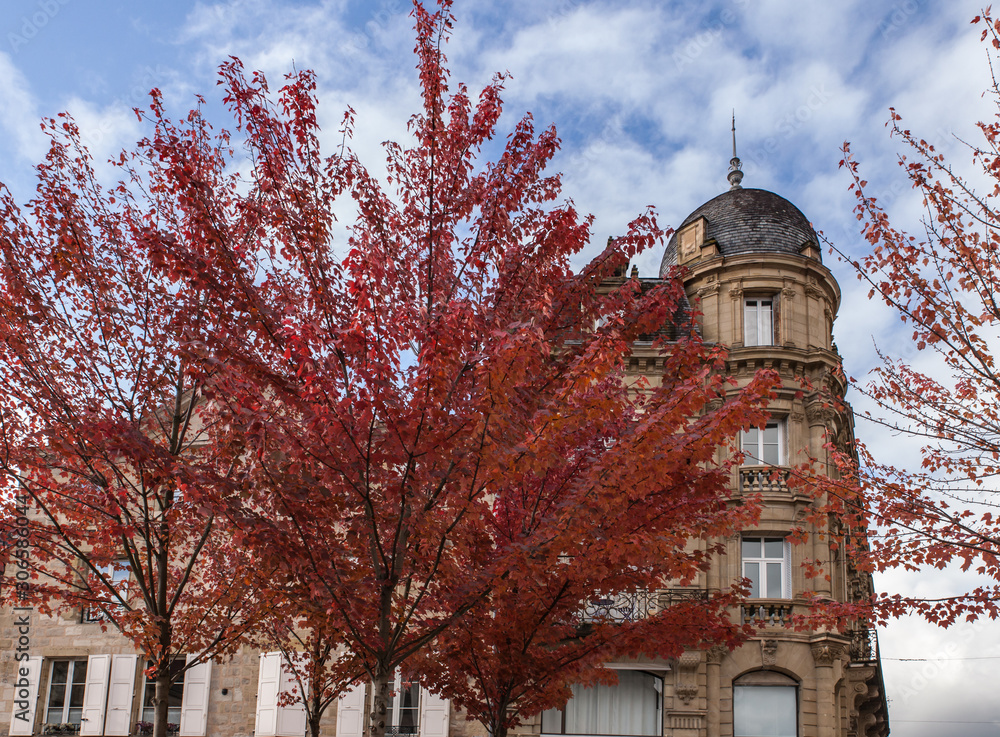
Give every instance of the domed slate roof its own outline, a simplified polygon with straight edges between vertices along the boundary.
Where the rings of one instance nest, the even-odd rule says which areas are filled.
[[[668,242],[660,267],[660,277],[665,276],[671,266],[677,263],[677,233],[700,217],[705,217],[705,240],[715,240],[720,254],[724,256],[749,253],[785,253],[799,255],[806,243],[815,246],[817,255],[820,251],[817,236],[804,214],[791,202],[772,192],[759,189],[746,189],[737,187],[723,193],[700,206],[687,217]]]

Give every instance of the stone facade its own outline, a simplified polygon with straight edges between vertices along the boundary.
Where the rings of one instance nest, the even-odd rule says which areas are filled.
[[[656,726],[640,733],[652,737],[734,737],[739,719],[755,719],[761,709],[741,706],[748,694],[765,694],[779,704],[792,694],[789,733],[797,737],[883,737],[889,730],[876,643],[867,628],[851,632],[796,632],[783,626],[786,616],[804,610],[803,592],[808,590],[844,602],[869,594],[871,579],[855,571],[816,534],[803,545],[787,545],[785,538],[809,508],[810,499],[789,489],[779,468],[814,458],[825,464],[827,439],[845,446],[853,440],[853,417],[829,409],[820,398],[822,389],[842,396],[845,388],[837,375],[840,359],[831,337],[840,299],[839,286],[821,261],[818,242],[806,218],[792,204],[772,193],[736,187],[695,210],[666,248],[661,277],[679,260],[685,271],[687,297],[700,313],[699,327],[705,339],[730,346],[727,372],[739,382],[747,382],[758,368],[775,369],[784,381],[772,406],[776,444],[760,452],[776,453],[778,474],[772,465],[747,465],[733,476],[732,497],[760,492],[767,504],[759,526],[725,542],[727,551],[694,587],[717,592],[748,573],[743,546],[763,544],[786,552],[770,559],[762,546],[760,566],[777,566],[783,581],[771,576],[768,593],[732,615],[759,626],[759,634],[733,653],[724,648],[688,652],[672,663],[633,663],[622,666],[648,675],[656,689]],[[197,710],[181,732],[219,737],[248,737],[254,734],[261,663],[260,653],[247,649],[228,661],[214,663],[202,694],[206,700],[199,723]],[[42,658],[35,682],[34,734],[41,734],[53,662],[131,654],[123,638],[78,615],[56,619],[30,615],[31,654]],[[19,634],[14,615],[9,610],[0,614],[0,737],[9,735],[18,669],[13,657]],[[421,713],[420,737],[486,737],[484,728],[437,701],[435,714]],[[360,737],[359,726],[345,717],[358,703],[346,701],[326,713],[324,736]],[[629,371],[654,381],[663,364],[651,343],[636,344]],[[119,697],[120,709],[125,710],[132,735],[141,716],[142,665],[135,661],[131,693]],[[806,559],[822,561],[831,578],[806,579],[799,563]],[[540,735],[544,722],[538,718],[518,731]],[[800,380],[808,379],[815,392],[802,394]],[[427,706],[435,702],[425,691],[421,697]],[[759,323],[748,331],[748,318]]]

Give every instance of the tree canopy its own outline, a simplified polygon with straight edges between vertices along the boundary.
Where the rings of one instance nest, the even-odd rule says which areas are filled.
[[[733,645],[744,633],[721,614],[730,598],[654,602],[649,616],[626,627],[609,616],[579,617],[596,593],[611,598],[690,584],[718,549],[714,541],[753,524],[759,508],[727,503],[735,452],[723,452],[742,429],[763,424],[776,374],[762,371],[738,390],[722,376],[722,350],[698,339],[677,273],[648,289],[632,278],[614,278],[641,249],[663,242],[653,211],[642,213],[579,271],[570,264],[591,242],[591,220],[562,198],[559,176],[546,171],[560,144],[553,128],[537,130],[529,115],[514,125],[496,160],[480,161],[484,147],[498,135],[504,77],[498,74],[474,99],[464,84],[452,85],[443,51],[454,19],[446,0],[434,14],[415,3],[416,48],[422,107],[410,120],[410,141],[386,144],[387,175],[375,177],[350,148],[355,115],[348,109],[335,151],[324,155],[312,72],[291,73],[275,96],[261,73],[248,76],[235,58],[220,70],[242,151],[237,156],[228,132],[215,132],[199,110],[173,121],[156,90],[143,117],[151,133],[117,160],[123,182],[108,192],[99,189],[70,122],[52,123],[54,167],[43,167],[34,223],[23,224],[10,200],[4,233],[5,367],[13,382],[2,400],[8,477],[25,488],[60,546],[68,537],[62,521],[74,515],[82,536],[91,520],[115,519],[71,551],[99,579],[100,566],[124,553],[135,577],[151,554],[142,530],[162,531],[175,545],[158,574],[201,592],[248,586],[256,622],[278,634],[296,632],[310,656],[297,665],[314,735],[325,705],[363,678],[376,684],[370,736],[381,737],[395,670],[433,648],[454,658],[456,669],[426,671],[425,686],[455,698],[501,734],[511,724],[565,698],[569,681],[607,678],[594,668],[597,658],[617,653],[674,657],[686,646],[722,639]],[[463,642],[485,676],[472,686],[456,675]],[[627,370],[638,339],[656,349],[644,374]],[[43,600],[77,601],[65,576],[58,587],[34,589]],[[58,546],[38,545],[38,567],[68,559]],[[553,647],[568,653],[562,670],[539,668]],[[35,287],[18,269],[41,267],[48,291]],[[63,384],[72,387],[44,405],[33,397]],[[183,569],[199,553],[212,561],[212,569]],[[342,225],[334,214],[347,202],[355,219]],[[126,491],[148,516],[127,514]]]
[[[961,618],[1000,615],[1000,519],[996,512],[1000,458],[1000,387],[994,350],[1000,326],[1000,279],[1000,212],[995,201],[1000,191],[1000,120],[977,123],[983,139],[967,146],[976,169],[969,177],[959,173],[934,146],[903,125],[901,114],[891,109],[890,132],[901,140],[908,153],[898,163],[921,198],[924,210],[919,235],[893,224],[861,174],[861,168],[845,143],[843,165],[851,175],[858,202],[856,212],[871,252],[852,264],[870,288],[869,298],[883,300],[910,330],[916,353],[910,360],[879,351],[881,362],[867,384],[853,383],[875,406],[865,417],[921,445],[918,468],[895,467],[880,461],[877,453],[859,442],[856,449],[838,454],[842,481],[818,480],[840,516],[855,529],[873,528],[870,536],[853,547],[860,565],[874,571],[899,566],[911,570],[955,564],[981,575],[983,583],[959,594],[931,598],[888,592],[873,598],[876,613],[895,616],[914,612],[945,626]],[[990,42],[989,60],[994,69],[1000,47],[1000,23],[987,12],[972,21],[983,26],[982,39]],[[1000,107],[1000,87],[995,79],[987,94]]]

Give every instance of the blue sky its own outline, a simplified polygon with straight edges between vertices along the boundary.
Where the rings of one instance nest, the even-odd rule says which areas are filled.
[[[981,95],[989,80],[984,50],[968,21],[979,12],[979,0],[617,0],[456,0],[457,27],[447,50],[454,78],[477,90],[497,71],[507,71],[505,127],[530,110],[540,126],[554,122],[564,141],[554,167],[564,173],[565,192],[581,210],[595,213],[594,244],[617,232],[647,204],[656,204],[662,223],[676,225],[699,204],[724,190],[730,149],[730,113],[735,107],[745,186],[770,189],[790,199],[845,252],[862,253],[846,174],[838,168],[840,143],[850,139],[867,178],[897,221],[916,223],[920,203],[905,187],[896,164],[899,148],[883,127],[892,104],[906,122],[963,165],[970,159],[953,136],[975,140],[974,122],[996,112]],[[251,0],[146,3],[84,0],[7,0],[0,26],[0,177],[22,202],[31,195],[33,165],[45,152],[38,119],[70,109],[96,156],[106,158],[134,142],[141,133],[130,108],[145,104],[149,87],[160,87],[174,113],[184,112],[200,92],[216,125],[229,127],[215,82],[217,65],[233,53],[277,83],[293,65],[316,69],[321,101],[320,120],[332,141],[347,103],[357,110],[356,149],[376,169],[382,140],[404,140],[406,121],[418,104],[408,3],[401,0],[302,2]],[[995,735],[1000,714],[993,674],[1000,657],[1000,628],[984,624],[944,630],[905,620],[880,634],[884,658],[929,658],[923,661],[885,660],[894,736],[907,737],[942,734]],[[844,299],[835,331],[849,374],[862,377],[873,364],[875,341],[892,353],[913,357],[914,350],[893,315],[869,302],[846,268],[824,255],[843,287]],[[905,587],[932,594],[964,584],[946,573],[909,578],[895,573],[879,579],[883,588]],[[862,424],[857,431],[888,461],[913,459],[914,447]],[[642,275],[655,275],[661,253],[649,252],[638,259]]]

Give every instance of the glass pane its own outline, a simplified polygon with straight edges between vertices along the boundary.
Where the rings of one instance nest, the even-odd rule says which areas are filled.
[[[743,558],[761,558],[761,538],[744,538],[742,541],[742,554]]]
[[[172,707],[172,706],[168,708],[167,720],[168,722],[168,728],[173,729],[179,728],[179,726],[181,719],[181,706]],[[176,727],[171,728],[169,725],[176,725]]]
[[[542,725],[541,732],[549,734],[562,734],[562,709],[551,709],[542,712]]]
[[[54,684],[67,684],[70,661],[61,660],[52,662],[51,683]]]
[[[758,338],[757,345],[771,345],[773,341],[772,306],[771,300],[762,300],[759,307]]]
[[[741,450],[743,450],[745,455],[744,459],[744,463],[753,464],[759,463],[760,448],[759,447],[759,430],[756,428],[752,428],[742,433],[741,440]]]
[[[760,598],[760,578],[759,563],[755,562],[744,562],[744,577],[751,580],[751,586],[750,597],[755,598]]]
[[[765,463],[773,465],[778,465],[780,461],[780,432],[777,424],[768,424],[763,432],[762,443],[762,457]]]
[[[71,690],[70,705],[72,707],[82,707],[83,703],[85,688],[85,684],[78,684],[74,683]]]
[[[759,345],[758,330],[758,312],[755,300],[747,300],[745,307],[744,321],[745,327],[745,336],[744,343],[748,346],[754,346]]]
[[[783,559],[784,555],[784,542],[782,538],[769,538],[764,540],[764,557],[771,558]]]
[[[400,696],[400,703],[396,719],[397,733],[402,735],[409,734],[416,735],[419,716],[419,683],[413,683],[407,687],[404,683]]]
[[[796,691],[795,687],[775,686],[735,686],[734,690],[734,737],[797,737],[797,718]]]
[[[782,563],[766,563],[766,582],[767,598],[782,598]]]

